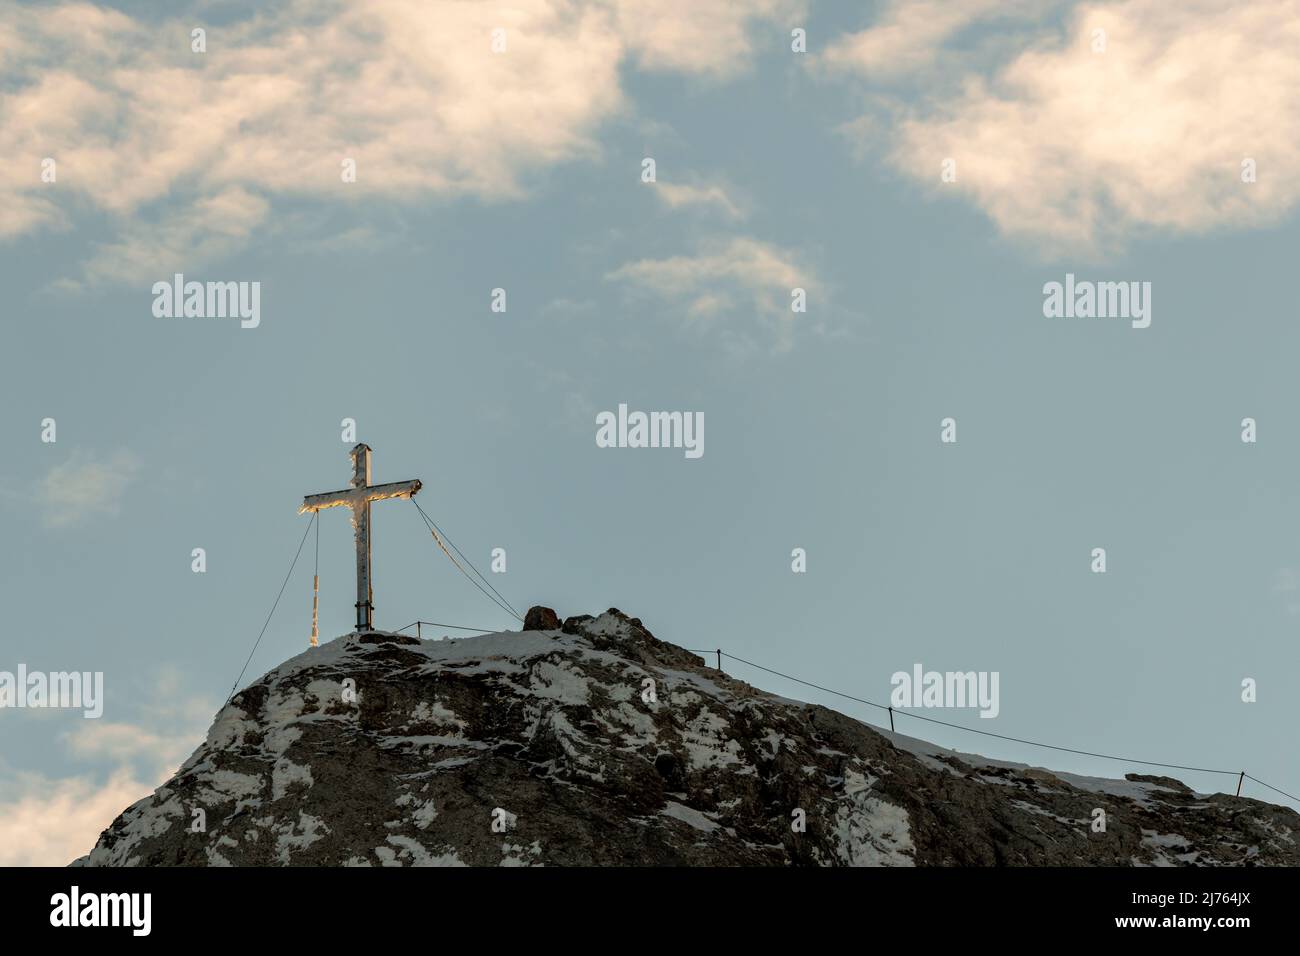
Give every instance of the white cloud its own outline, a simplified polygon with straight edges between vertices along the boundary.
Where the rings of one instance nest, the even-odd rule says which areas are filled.
[[[139,706],[140,723],[74,719],[71,729],[58,736],[82,772],[61,778],[35,772],[17,771],[0,759],[0,866],[62,866],[89,852],[102,832],[122,811],[160,786],[201,743],[217,703],[187,687],[184,675],[174,667],[162,666],[130,695]],[[13,722],[39,712],[4,711],[3,719]],[[105,768],[98,773],[91,769],[94,764]]]
[[[684,308],[688,317],[697,320],[710,319],[742,308],[765,320],[777,351],[784,351],[793,345],[793,322],[801,316],[791,311],[791,291],[797,287],[804,288],[810,296],[818,286],[817,277],[789,250],[748,237],[733,237],[703,243],[695,255],[632,261],[606,274],[608,280],[623,282]]]
[[[653,187],[659,199],[672,209],[695,207],[716,208],[729,220],[739,220],[745,218],[745,213],[739,204],[732,198],[724,187],[718,184],[702,184],[698,185],[660,182]]]
[[[845,69],[871,76],[896,76],[934,68],[945,43],[972,26],[992,18],[1003,20],[1036,12],[1053,4],[1053,0],[963,0],[959,4],[947,0],[893,0],[884,9],[877,22],[870,28],[841,37],[830,44],[821,59],[822,65],[835,69]]]
[[[58,226],[78,204],[88,204],[119,218],[118,235],[85,263],[84,278],[90,282],[165,274],[181,259],[192,268],[243,244],[268,218],[268,203],[279,197],[311,197],[340,203],[466,195],[497,201],[525,196],[529,174],[550,165],[598,155],[597,126],[625,107],[618,70],[629,56],[653,68],[722,76],[745,65],[756,24],[804,6],[787,0],[666,0],[514,0],[508,7],[468,0],[288,0],[250,19],[208,28],[207,53],[190,52],[192,16],[148,26],[122,13],[86,3],[0,7],[0,80],[7,88],[0,129],[8,174],[0,184],[0,238]],[[41,160],[48,156],[57,162],[57,183],[40,182]],[[343,159],[356,160],[357,182],[341,182]],[[491,51],[492,30],[505,29],[506,52]]]
[[[895,99],[883,133],[864,123],[854,128],[885,150],[891,163],[940,195],[959,195],[978,205],[1006,235],[1022,238],[1049,252],[1104,252],[1150,230],[1195,234],[1219,227],[1250,227],[1268,223],[1291,211],[1300,199],[1300,101],[1288,92],[1300,87],[1300,1],[1260,0],[1244,6],[1205,1],[1128,0],[1119,3],[1079,5],[1061,26],[1043,29],[986,77],[963,60],[957,75],[944,77],[942,56],[919,106]],[[866,73],[886,58],[884,35],[832,48],[840,68],[857,58]],[[932,56],[930,46],[949,34],[949,22],[911,35],[910,59]],[[1258,163],[1258,183],[1241,183],[1241,162],[1249,156]],[[940,164],[948,156],[956,160],[957,182],[940,184]],[[1105,30],[1105,53],[1092,50],[1093,29]]]
[[[608,4],[615,12],[619,32],[635,52],[639,65],[646,68],[726,76],[744,68],[754,56],[752,20],[770,21],[783,49],[788,49],[790,29],[801,25],[807,9],[805,0],[613,0]]]
[[[268,201],[237,186],[231,186],[212,196],[197,199],[190,205],[164,210],[160,221],[150,222],[135,218],[124,224],[116,240],[98,246],[84,266],[85,281],[92,285],[100,281],[151,281],[196,268],[228,254],[238,248],[268,216]]]
[[[62,866],[89,852],[102,832],[116,816],[133,803],[149,794],[165,777],[160,776],[150,784],[139,779],[124,768],[114,772],[105,783],[83,776],[54,779],[34,774],[19,774],[11,778],[0,793],[0,866]]]
[[[91,455],[75,451],[66,462],[51,468],[41,481],[35,495],[36,503],[43,509],[46,525],[53,527],[68,527],[96,515],[114,516],[120,512],[121,500],[127,487],[140,468],[138,459],[129,451],[121,450],[102,462]]]
[[[128,761],[143,756],[168,767],[178,766],[194,749],[196,742],[194,734],[176,734],[160,733],[137,724],[122,722],[109,722],[98,719],[79,721],[71,731],[66,732],[63,736],[72,754],[79,757]]]

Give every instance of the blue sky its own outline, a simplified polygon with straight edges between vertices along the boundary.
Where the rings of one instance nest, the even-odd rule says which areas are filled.
[[[422,479],[421,505],[483,571],[503,547],[508,571],[488,576],[517,608],[546,603],[565,615],[617,606],[684,647],[714,647],[882,703],[897,669],[984,670],[1001,673],[998,718],[947,710],[930,716],[1068,747],[1250,773],[1296,794],[1300,779],[1284,736],[1295,723],[1300,571],[1293,266],[1300,187],[1300,110],[1273,92],[1296,84],[1297,4],[1252,3],[1250,17],[1207,3],[991,3],[614,2],[391,3],[192,7],[161,20],[148,4],[19,6],[0,14],[3,274],[7,343],[0,357],[5,606],[0,669],[104,671],[104,718],[57,710],[0,710],[0,862],[66,862],[197,745],[249,652],[306,526],[301,496],[344,486],[349,475],[344,417],[374,450],[374,480]],[[396,628],[418,618],[485,628],[512,625],[439,554],[409,501],[374,506],[377,623]],[[597,448],[595,415],[618,407],[703,413],[706,451]],[[1079,278],[1152,283],[1152,323],[1043,316],[1043,283]],[[154,317],[152,285],[178,272],[198,281],[260,282],[262,321]],[[352,622],[352,533],[338,510],[321,514],[322,635],[344,634]],[[310,628],[311,542],[244,682],[304,648]],[[911,722],[898,729],[989,756],[1108,777],[1143,767],[1049,752]],[[878,721],[876,712],[734,665],[756,685]],[[1181,774],[1200,791],[1232,790],[1235,778]],[[794,285],[807,290],[807,313],[789,311]],[[1241,442],[1242,418],[1258,420],[1258,442]],[[943,418],[957,420],[957,443],[939,442]],[[1090,572],[1094,547],[1107,549],[1107,573]],[[191,52],[192,27],[206,28],[207,52]],[[794,547],[807,549],[807,573],[791,573]],[[506,289],[507,312],[490,311],[492,289]],[[790,50],[794,28],[807,30],[807,53]],[[40,441],[44,418],[57,420],[57,442]],[[1258,681],[1258,701],[1241,701],[1244,678]],[[343,159],[356,159],[357,182],[340,180]],[[207,573],[190,571],[196,547],[207,551]]]

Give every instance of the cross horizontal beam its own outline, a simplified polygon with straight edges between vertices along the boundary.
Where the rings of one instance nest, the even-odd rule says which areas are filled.
[[[419,479],[414,480],[351,488],[306,496],[298,513],[315,512],[329,507],[342,506],[354,507],[362,503],[393,498],[410,498],[415,496],[423,486]]]

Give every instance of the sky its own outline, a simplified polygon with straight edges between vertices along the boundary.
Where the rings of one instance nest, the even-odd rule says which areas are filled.
[[[727,653],[841,692],[887,704],[899,670],[997,672],[1000,708],[915,711],[965,726],[1088,752],[1238,772],[1300,795],[1291,731],[1299,719],[1300,536],[1294,257],[1300,246],[1300,2],[1003,2],[732,0],[378,0],[363,3],[11,4],[0,11],[0,254],[5,342],[0,358],[2,670],[103,672],[104,711],[0,708],[0,864],[61,865],[86,852],[118,812],[156,787],[197,746],[249,657],[308,524],[301,497],[346,486],[354,441],[372,446],[375,482],[421,479],[420,504],[518,611],[540,603],[565,616],[619,607],[668,642]],[[417,619],[490,629],[518,626],[454,570],[408,500],[373,505],[376,624],[395,629]],[[982,737],[898,715],[899,731],[970,752],[1093,776],[1168,773],[1202,792],[1234,792],[1237,776],[1153,768]],[[315,542],[311,536],[239,684],[303,650],[309,638]],[[703,455],[672,448],[599,447],[596,416],[620,406],[703,416]],[[354,556],[346,510],[319,515],[322,639],[353,626]],[[1067,278],[1149,287],[1150,320],[1045,315],[1045,285]],[[155,282],[258,282],[258,320],[156,315]],[[726,670],[762,688],[882,723],[882,712],[727,660]],[[1297,806],[1247,778],[1243,794]]]

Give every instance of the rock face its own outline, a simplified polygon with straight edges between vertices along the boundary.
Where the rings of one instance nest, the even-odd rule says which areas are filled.
[[[1300,814],[1257,800],[1194,793],[1173,779],[1133,775],[1122,781],[1075,777],[970,756],[876,729],[826,708],[775,697],[720,673],[686,650],[655,639],[638,621],[614,611],[567,619],[562,627],[431,642],[383,632],[339,638],[283,664],[241,692],[219,712],[206,740],[168,783],[121,814],[78,865],[1063,865],[1300,864]],[[1105,833],[1091,831],[1096,807],[1106,811]]]

